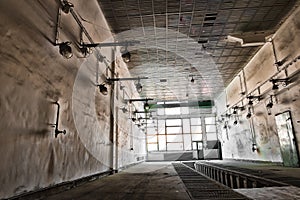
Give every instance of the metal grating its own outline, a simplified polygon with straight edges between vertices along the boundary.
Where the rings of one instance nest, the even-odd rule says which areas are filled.
[[[146,86],[142,95],[159,100],[195,100],[210,99],[220,92],[246,64],[258,50],[261,47],[243,47],[238,43],[226,41],[227,35],[240,35],[246,38],[255,38],[258,33],[267,36],[275,32],[280,24],[295,4],[295,0],[259,0],[255,1],[247,0],[162,0],[98,0],[99,4],[112,30],[116,35],[116,40],[133,39],[139,40],[143,43],[136,49],[129,49],[132,54],[132,62],[128,65],[132,76],[148,76],[149,80],[141,82]],[[189,75],[194,75],[195,84],[191,84]],[[166,82],[160,82],[159,79],[166,79]]]
[[[180,163],[173,163],[173,165],[179,176],[185,185],[192,199],[212,199],[217,200],[234,199],[238,200],[247,199],[250,199],[238,193],[234,192],[234,191],[215,182],[203,176],[189,168]]]

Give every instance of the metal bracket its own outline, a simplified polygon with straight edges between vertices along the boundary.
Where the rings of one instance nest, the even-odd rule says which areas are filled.
[[[53,126],[55,126],[55,137],[56,139],[58,134],[59,135],[61,133],[66,134],[66,130],[59,130],[58,126],[59,120],[59,113],[60,109],[60,105],[57,101],[52,103],[57,105],[57,109],[56,122],[55,124],[50,124]]]

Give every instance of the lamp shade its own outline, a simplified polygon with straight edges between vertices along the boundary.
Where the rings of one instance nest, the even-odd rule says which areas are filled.
[[[59,53],[64,57],[67,59],[71,58],[73,56],[72,49],[70,46],[70,42],[64,42],[60,44],[59,45]]]
[[[142,86],[140,82],[139,81],[136,85],[137,92],[140,93],[142,92]]]
[[[106,86],[104,85],[106,84],[101,84],[100,86],[99,84],[99,88],[100,92],[104,95],[107,95],[108,94],[108,90]]]
[[[144,105],[144,109],[147,110],[151,109],[150,108],[150,106],[148,102],[147,101]]]
[[[131,56],[130,52],[126,51],[128,52],[124,52],[122,55],[122,57],[125,63],[126,63],[130,62]]]

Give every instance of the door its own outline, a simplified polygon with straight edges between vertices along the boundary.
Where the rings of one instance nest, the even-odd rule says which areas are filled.
[[[203,146],[203,142],[201,141],[193,141],[193,150],[197,150],[193,152],[197,153],[196,154],[195,156],[192,156],[196,159],[204,159]]]
[[[284,166],[297,167],[299,166],[298,151],[296,144],[296,143],[292,121],[290,111],[289,111],[282,113],[275,116],[275,118],[279,140],[282,156]]]

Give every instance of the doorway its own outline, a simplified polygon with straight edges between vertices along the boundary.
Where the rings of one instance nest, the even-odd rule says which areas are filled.
[[[298,149],[297,149],[295,136],[294,134],[294,130],[290,111],[287,111],[276,115],[275,118],[279,140],[281,151],[284,166],[294,167],[298,167],[299,165]]]

